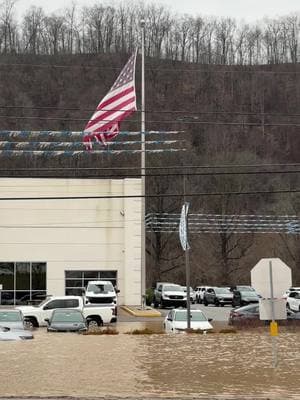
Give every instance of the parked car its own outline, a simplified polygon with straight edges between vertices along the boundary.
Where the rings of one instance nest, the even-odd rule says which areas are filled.
[[[86,289],[85,294],[86,303],[103,304],[117,304],[117,295],[115,289],[110,281],[104,281],[98,280],[100,281],[89,281]]]
[[[19,310],[7,309],[9,310],[4,309],[0,309],[0,341],[21,340],[33,339],[33,335],[32,332],[25,330],[24,320],[22,314]]]
[[[241,288],[233,290],[232,306],[235,307],[241,307],[250,304],[259,302],[259,297],[253,288],[249,287],[241,287]]]
[[[164,321],[164,325],[166,332],[171,332],[175,333],[177,332],[181,332],[187,329],[187,309],[174,309],[169,312]],[[210,323],[211,319],[207,319],[204,313],[200,310],[191,310],[191,329],[207,331],[213,329],[212,325]]]
[[[287,308],[291,310],[296,312],[300,312],[300,291],[291,291],[288,295],[286,304]]]
[[[233,296],[232,292],[227,288],[214,287],[210,287],[212,288],[209,288],[205,291],[204,296],[203,302],[206,307],[210,304],[214,304],[216,306],[223,306],[227,304],[231,305]]]
[[[291,292],[295,291],[299,291],[300,293],[300,287],[292,287],[287,290],[285,292],[282,297],[286,299],[287,299],[287,298]]]
[[[194,304],[196,301],[196,294],[193,289],[194,288],[190,287],[190,302]],[[185,286],[183,286],[184,292],[187,293],[187,287]]]
[[[80,310],[72,309],[57,309],[52,312],[50,319],[45,319],[48,325],[46,330],[49,332],[57,331],[62,332],[82,332],[87,330],[87,323],[85,318],[83,314]]]
[[[211,286],[197,286],[195,289],[196,297],[196,301],[198,304],[202,304],[203,303],[204,295],[205,291],[209,288],[211,288]]]
[[[175,284],[163,284],[159,285],[157,290],[155,290],[154,301],[154,307],[156,307],[160,305],[161,307],[174,306],[179,306],[186,307],[186,301],[187,297],[182,286]]]
[[[257,303],[255,304],[250,304],[239,308],[235,308],[231,310],[228,323],[231,325],[245,325],[249,324],[258,325],[268,324],[270,321],[261,321],[259,317],[259,304]],[[287,320],[280,320],[277,322],[281,325],[289,324],[300,323],[300,312],[294,312],[288,309],[287,312]]]
[[[88,304],[89,305],[84,304],[84,299],[80,296],[53,296],[48,298],[38,306],[21,306],[16,308],[23,312],[26,325],[31,328],[47,325],[45,319],[50,318],[54,309],[78,309],[82,312],[87,321],[88,325],[100,326],[104,324],[112,323],[117,321],[117,309],[115,304],[100,305]]]
[[[259,304],[257,303],[255,304],[251,304],[241,307],[232,309],[229,315],[229,319],[228,323],[231,325],[244,324],[248,322],[252,322],[254,320],[259,321]]]

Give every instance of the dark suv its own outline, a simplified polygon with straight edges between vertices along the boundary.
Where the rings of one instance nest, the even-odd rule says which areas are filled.
[[[216,306],[223,306],[226,304],[232,304],[232,300],[233,296],[232,292],[227,288],[219,287],[211,287],[206,290],[203,301],[204,305],[206,306],[210,304],[214,304]]]
[[[239,307],[259,302],[259,297],[253,288],[249,286],[238,286],[234,288],[233,289],[233,293],[232,306],[235,307]]]

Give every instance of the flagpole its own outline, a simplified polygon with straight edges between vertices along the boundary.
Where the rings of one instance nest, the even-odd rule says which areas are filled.
[[[140,22],[141,30],[141,49],[142,63],[141,80],[142,78],[141,87],[141,183],[142,187],[141,210],[141,295],[142,309],[145,305],[146,283],[146,247],[145,224],[145,160],[145,154],[146,156],[145,147],[145,21],[143,18]]]

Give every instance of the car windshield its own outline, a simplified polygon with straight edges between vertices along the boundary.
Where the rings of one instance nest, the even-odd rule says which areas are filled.
[[[257,297],[257,296],[256,292],[248,290],[246,291],[247,290],[242,290],[241,293],[246,296],[251,297]]]
[[[168,286],[164,286],[163,289],[165,291],[184,291],[184,288],[178,285],[166,285]]]
[[[54,312],[52,319],[52,322],[84,322],[84,319],[81,313],[80,312],[68,311],[60,311],[58,312]]]
[[[251,287],[247,286],[237,286],[237,290],[246,291],[251,291],[255,292],[255,289]]]
[[[215,288],[215,292],[218,294],[229,294],[231,293],[229,289],[225,288]]]
[[[191,320],[194,321],[207,321],[207,319],[205,315],[201,312],[191,311]],[[183,310],[184,311],[177,311],[175,314],[175,321],[187,321],[187,311]]]
[[[11,311],[12,312],[6,311],[0,311],[0,322],[21,322],[22,320],[21,314],[19,312],[15,312]]]
[[[97,284],[88,284],[87,291],[92,292],[96,293],[94,294],[106,293],[114,291],[113,285],[110,283],[106,283],[104,284],[101,283]]]

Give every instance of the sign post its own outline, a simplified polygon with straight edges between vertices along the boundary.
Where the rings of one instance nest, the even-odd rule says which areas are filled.
[[[188,217],[189,203],[185,202],[182,208],[179,226],[179,234],[181,245],[185,253],[186,280],[186,286],[187,292],[186,290],[187,299],[186,304],[187,302],[187,327],[189,330],[191,326],[191,322],[190,315],[191,317],[190,308],[190,274],[189,255],[189,251],[190,247],[188,241]]]
[[[270,321],[270,332],[272,343],[273,367],[275,368],[278,362],[277,351],[277,346],[278,326],[276,319],[287,319],[285,302],[281,297],[285,290],[291,286],[291,269],[277,257],[273,259],[261,259],[251,271],[251,284],[262,297],[259,303],[260,319]]]

